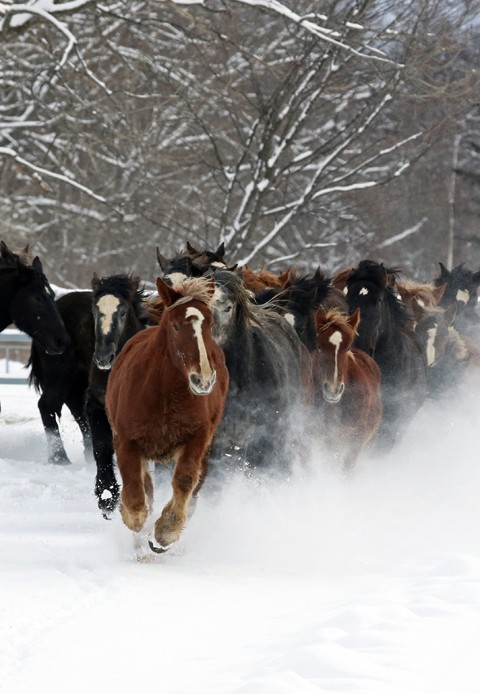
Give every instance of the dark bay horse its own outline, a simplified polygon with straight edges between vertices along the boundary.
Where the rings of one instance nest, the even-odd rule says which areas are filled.
[[[163,552],[179,538],[186,522],[190,499],[199,491],[207,472],[207,455],[224,407],[228,386],[228,374],[223,353],[212,337],[212,306],[215,284],[202,278],[187,280],[173,289],[159,278],[157,282],[158,293],[166,306],[159,324],[136,335],[129,341],[113,365],[106,393],[106,407],[114,435],[114,444],[123,485],[121,495],[121,515],[126,526],[137,533],[143,528],[153,500],[153,483],[147,468],[147,460],[164,461],[176,460],[172,481],[173,495],[155,524],[154,534],[150,539],[150,548],[156,552]]]
[[[478,379],[480,372],[480,346],[471,338],[458,332],[454,325],[458,308],[456,303],[452,303],[445,308],[437,307],[430,308],[413,303],[413,307],[416,319],[416,325],[415,330],[419,337],[426,353],[428,368],[427,374],[428,396],[435,399],[453,396],[457,388],[473,378]]]
[[[0,245],[0,332],[13,322],[19,330],[26,333],[36,341],[42,351],[51,354],[61,354],[67,347],[69,338],[55,302],[54,294],[43,272],[42,264],[38,257],[34,258],[31,265],[26,261],[26,254],[18,254],[10,251],[5,243],[1,240]]]
[[[287,443],[291,440],[292,420],[311,397],[311,363],[309,355],[290,323],[279,313],[252,302],[252,293],[246,289],[241,278],[233,272],[216,270],[213,275],[217,286],[217,297],[214,307],[214,337],[223,348],[230,377],[230,384],[224,416],[217,432],[214,448],[214,457],[225,462],[225,455],[234,465],[238,462],[243,469],[268,467],[271,471],[288,469],[293,457]]]
[[[85,453],[91,452],[91,441],[90,430],[85,411],[85,396],[88,385],[89,372],[94,348],[94,328],[92,312],[92,293],[88,291],[76,291],[64,295],[57,300],[56,305],[65,325],[69,338],[69,343],[65,351],[58,355],[47,355],[35,338],[32,342],[29,364],[30,370],[29,382],[40,395],[38,406],[47,439],[48,461],[54,464],[70,464],[60,433],[58,422],[64,404],[68,407],[78,425],[82,435]]]
[[[209,270],[217,268],[226,268],[227,266],[224,261],[225,249],[224,243],[221,243],[215,251],[211,251],[207,249],[201,250],[197,250],[187,241],[185,250],[178,253],[171,258],[164,256],[157,247],[156,251],[158,264],[163,274],[163,278],[171,285],[175,285],[182,282],[189,277],[200,277],[205,275]]]
[[[372,444],[379,431],[382,419],[381,374],[377,363],[367,354],[353,345],[361,315],[358,308],[350,317],[335,309],[326,311],[319,309],[315,315],[317,342],[317,348],[313,356],[313,373],[315,392],[315,401],[318,409],[321,437],[325,442],[328,449],[338,456],[347,470],[353,468],[360,454]]]
[[[41,394],[38,405],[47,438],[49,463],[66,464],[70,462],[61,439],[58,422],[64,403],[69,408],[81,431],[86,452],[92,451],[92,432],[94,439],[94,454],[98,469],[96,486],[99,498],[105,492],[103,500],[99,499],[100,508],[106,513],[113,510],[118,491],[113,471],[111,434],[105,414],[103,401],[109,367],[115,355],[130,336],[145,326],[147,318],[144,312],[144,297],[139,278],[125,274],[119,274],[100,279],[94,275],[92,282],[93,291],[80,291],[67,294],[57,300],[57,306],[66,326],[71,342],[63,354],[54,356],[44,354],[35,339],[32,343],[30,381]],[[93,362],[94,354],[100,366]]]
[[[378,439],[380,449],[387,450],[393,446],[397,438],[404,430],[425,399],[427,391],[427,366],[425,354],[417,334],[414,330],[414,317],[397,296],[392,279],[397,273],[374,261],[364,260],[348,274],[346,299],[351,313],[360,308],[360,320],[355,345],[364,351],[376,361],[380,368],[382,379],[383,418]]]
[[[472,272],[462,263],[456,266],[450,271],[440,262],[440,274],[433,280],[436,286],[447,285],[439,302],[440,307],[445,307],[451,304],[456,304],[458,309],[455,324],[457,330],[476,339],[480,339],[480,316],[476,310],[478,302],[478,288],[480,284],[480,271]]]

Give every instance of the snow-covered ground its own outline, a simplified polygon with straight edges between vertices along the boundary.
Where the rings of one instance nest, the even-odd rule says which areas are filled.
[[[73,466],[49,467],[35,393],[26,386],[0,385],[0,691],[10,694],[80,694],[110,691],[204,694],[341,694],[477,694],[480,690],[480,414],[477,396],[441,408],[429,404],[419,413],[402,445],[388,459],[362,462],[355,477],[345,480],[319,452],[309,471],[300,471],[288,481],[260,485],[235,478],[218,497],[206,489],[179,544],[147,564],[137,561],[130,535],[118,516],[108,523],[100,517],[93,495],[94,464],[84,461],[78,432],[66,411],[62,424]],[[157,503],[160,508],[170,492],[162,475],[157,478]]]

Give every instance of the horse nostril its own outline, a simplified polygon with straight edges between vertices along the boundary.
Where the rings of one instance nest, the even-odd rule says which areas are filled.
[[[192,384],[196,386],[200,386],[201,384],[201,379],[199,375],[195,373],[191,373],[189,377]]]

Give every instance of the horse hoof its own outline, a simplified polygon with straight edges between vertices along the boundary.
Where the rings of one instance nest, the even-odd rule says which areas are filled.
[[[152,552],[157,553],[159,554],[164,553],[168,550],[171,545],[164,547],[156,542],[155,540],[153,541],[149,539],[148,542],[150,548]]]

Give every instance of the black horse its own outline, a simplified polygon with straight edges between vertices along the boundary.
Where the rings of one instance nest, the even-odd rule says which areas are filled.
[[[26,257],[10,251],[5,243],[1,240],[0,245],[0,332],[13,322],[18,329],[35,339],[42,351],[51,354],[61,354],[67,347],[69,338],[55,302],[54,294],[43,271],[41,262],[38,257],[34,258],[31,265],[26,261]]]
[[[145,307],[145,294],[138,278],[127,275],[116,275],[100,278],[95,274],[92,283],[92,302],[95,342],[89,373],[89,381],[86,396],[86,411],[92,438],[93,451],[97,468],[95,492],[100,510],[107,519],[118,504],[119,488],[114,469],[114,453],[112,431],[105,411],[105,397],[110,370],[117,356],[129,338],[147,326],[149,317]]]
[[[146,326],[147,316],[144,310],[144,294],[138,278],[120,274],[100,279],[95,275],[91,282],[93,291],[73,292],[58,299],[57,304],[72,341],[63,355],[53,356],[43,354],[34,339],[30,359],[31,371],[30,380],[41,393],[38,405],[47,436],[49,462],[63,464],[70,463],[61,439],[57,420],[65,403],[70,410],[81,430],[86,451],[92,450],[97,464],[96,488],[101,510],[106,513],[114,508],[118,495],[118,488],[113,470],[113,453],[111,432],[105,415],[104,400],[109,371],[114,359],[128,338]]]
[[[244,286],[241,278],[233,272],[216,270],[213,275],[217,286],[217,298],[214,307],[214,337],[224,350],[230,381],[228,396],[223,419],[219,426],[214,444],[212,459],[238,464],[243,469],[267,467],[272,470],[288,469],[292,453],[287,444],[292,438],[292,418],[310,397],[311,381],[311,365],[308,353],[291,325],[282,315],[252,302],[252,295]]]
[[[174,285],[183,281],[188,277],[199,277],[204,275],[209,271],[216,268],[220,268],[224,269],[227,267],[224,261],[225,249],[224,243],[221,243],[215,251],[211,251],[207,249],[201,251],[196,249],[187,241],[185,250],[180,252],[171,258],[164,256],[157,247],[156,251],[158,264],[163,274],[163,279],[169,284]]]
[[[351,314],[359,307],[361,316],[355,345],[374,358],[380,368],[382,377],[382,396],[384,411],[382,426],[379,433],[378,448],[385,451],[390,449],[423,403],[427,392],[427,363],[424,351],[418,336],[414,331],[414,321],[413,317],[397,296],[391,282],[391,277],[396,275],[397,271],[384,268],[384,266],[371,260],[364,260],[348,275],[346,296]]]
[[[455,328],[460,332],[478,339],[480,335],[480,316],[476,310],[478,299],[478,288],[480,284],[480,271],[472,272],[462,263],[456,266],[450,271],[440,262],[440,275],[434,279],[434,285],[439,286],[446,285],[445,290],[439,302],[439,306],[446,307],[453,304],[457,305],[457,313],[455,321]]]
[[[61,438],[58,423],[64,403],[69,408],[81,431],[85,452],[91,452],[91,442],[90,429],[85,412],[85,396],[88,385],[89,373],[94,347],[94,325],[92,311],[92,291],[77,291],[66,294],[57,300],[56,305],[66,327],[70,341],[65,351],[59,355],[46,355],[35,338],[32,342],[29,364],[31,368],[29,381],[41,395],[38,401],[38,406],[47,438],[48,462],[55,464],[69,464],[70,462]]]

